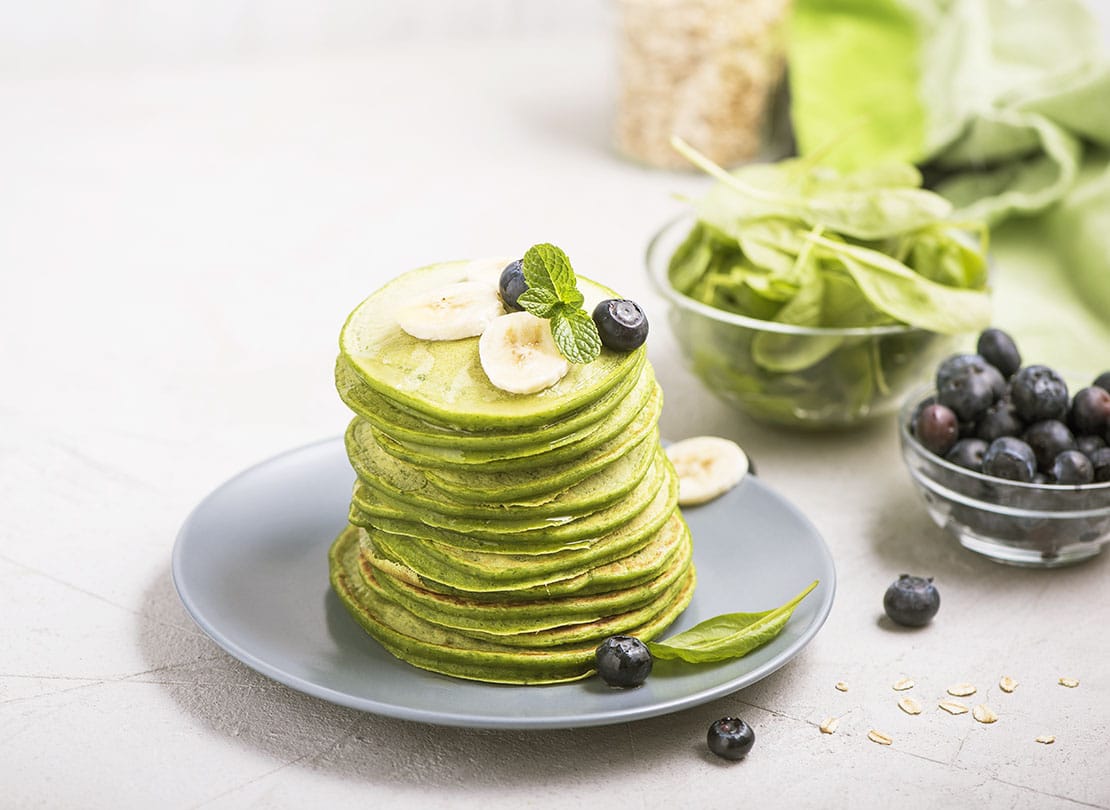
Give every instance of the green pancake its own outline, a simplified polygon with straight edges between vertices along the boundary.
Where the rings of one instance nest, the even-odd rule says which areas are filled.
[[[615,385],[594,402],[551,423],[525,430],[514,427],[488,428],[484,430],[464,430],[436,423],[393,402],[367,385],[343,356],[337,358],[335,370],[336,386],[342,400],[355,413],[395,440],[457,448],[504,449],[541,444],[554,447],[572,443],[585,435],[584,431],[607,416],[638,382],[641,368],[646,361],[646,355],[640,353]]]
[[[642,480],[657,451],[658,445],[643,443],[613,460],[609,464],[573,486],[563,487],[547,501],[530,505],[520,505],[501,499],[492,499],[484,503],[457,500],[429,483],[426,474],[419,468],[390,456],[380,448],[368,424],[356,418],[351,424],[346,435],[346,444],[349,458],[356,473],[364,485],[421,512],[433,510],[443,514],[483,520],[514,520],[520,518],[545,518],[583,515],[602,509],[624,496]]]
[[[351,313],[340,334],[340,352],[362,380],[378,393],[438,424],[469,430],[486,428],[503,429],[510,425],[522,428],[545,426],[594,402],[622,380],[640,361],[637,357],[644,349],[622,354],[604,348],[599,358],[588,364],[572,364],[564,379],[538,393],[522,396],[506,392],[492,385],[481,368],[477,350],[478,337],[449,341],[425,341],[410,336],[397,326],[394,316],[397,306],[421,293],[465,280],[469,262],[460,261],[433,265],[403,274],[370,296]],[[585,298],[584,308],[589,312],[603,299],[618,297],[613,291],[579,276],[577,285]]]
[[[471,638],[421,619],[390,600],[382,598],[366,586],[359,572],[357,538],[349,527],[335,541],[329,555],[331,583],[341,601],[363,628],[394,656],[420,668],[455,677],[487,682],[524,685],[558,683],[578,680],[593,674],[596,643],[544,649],[515,648]],[[693,594],[695,580],[691,575],[678,599],[650,620],[627,632],[642,639],[652,640],[662,633],[685,608]]]

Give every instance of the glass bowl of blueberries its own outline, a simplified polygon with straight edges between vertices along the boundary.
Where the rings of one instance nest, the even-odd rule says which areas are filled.
[[[1068,565],[1095,556],[1110,539],[1110,370],[1091,380],[1061,373],[1047,365],[1024,365],[1012,337],[993,327],[980,334],[975,354],[952,355],[939,364],[934,385],[912,393],[899,414],[902,455],[934,521],[956,537],[963,546],[1003,563],[1040,567]]]

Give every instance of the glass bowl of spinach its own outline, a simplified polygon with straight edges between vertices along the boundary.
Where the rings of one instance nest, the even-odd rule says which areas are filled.
[[[910,164],[886,164],[846,174],[820,165],[820,156],[745,166],[728,173],[679,141],[674,145],[718,181],[689,214],[667,224],[649,243],[646,260],[653,285],[669,303],[669,322],[689,366],[712,392],[757,420],[796,427],[831,428],[846,426],[897,410],[906,395],[958,343],[976,334],[990,322],[986,228],[977,223],[953,221],[949,203],[921,186],[921,174]]]

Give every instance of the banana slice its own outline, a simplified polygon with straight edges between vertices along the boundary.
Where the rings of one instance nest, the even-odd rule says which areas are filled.
[[[465,276],[467,281],[476,282],[492,285],[494,289],[498,288],[501,274],[505,267],[511,263],[514,259],[501,257],[470,260],[464,267]]]
[[[723,494],[737,484],[749,470],[748,457],[736,443],[723,438],[710,436],[699,436],[672,443],[666,449],[666,453],[676,470],[679,480],[679,504],[685,506],[704,503]]]
[[[478,349],[481,366],[493,385],[511,393],[522,394],[535,393],[557,383],[569,371],[569,363],[560,352],[553,339],[549,321],[525,312],[514,312],[494,319],[479,339]]]
[[[448,341],[481,335],[490,322],[504,313],[504,308],[496,290],[487,283],[469,281],[450,284],[414,297],[399,308],[396,317],[398,325],[408,334],[419,339],[433,341]]]

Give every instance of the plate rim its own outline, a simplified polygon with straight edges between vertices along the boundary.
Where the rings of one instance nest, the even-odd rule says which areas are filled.
[[[495,716],[464,711],[448,712],[386,702],[357,696],[325,686],[292,673],[264,660],[229,637],[207,617],[183,580],[182,567],[191,527],[209,504],[244,478],[294,456],[319,450],[333,444],[342,451],[342,436],[333,436],[288,449],[250,465],[221,483],[202,498],[190,511],[177,532],[171,558],[171,578],[178,597],[190,617],[205,635],[231,656],[258,673],[301,693],[348,708],[388,717],[442,726],[511,730],[542,730],[602,726],[662,716],[693,707],[733,693],[764,679],[794,659],[820,631],[831,612],[837,587],[837,576],[835,562],[824,538],[809,518],[789,500],[754,475],[746,477],[744,483],[754,484],[764,497],[771,497],[807,527],[831,574],[827,582],[822,581],[823,598],[818,602],[815,615],[803,632],[769,661],[736,677],[707,688],[668,700],[599,712],[552,715],[536,718],[516,716]],[[550,690],[574,684],[552,684],[528,688]],[[482,684],[497,688],[499,684]]]

